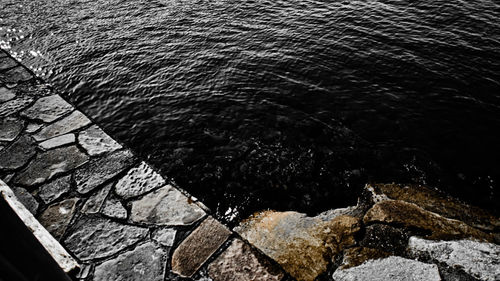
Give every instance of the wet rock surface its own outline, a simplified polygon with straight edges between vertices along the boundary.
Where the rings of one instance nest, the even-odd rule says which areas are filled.
[[[75,208],[79,198],[72,198],[72,199],[68,199],[58,203],[51,205],[40,215],[39,220],[42,225],[57,239],[61,238],[65,232],[75,212]]]
[[[21,66],[17,66],[13,68],[11,68],[0,73],[0,80],[6,83],[14,83],[25,82],[30,80],[34,78],[30,72],[25,68]]]
[[[137,167],[130,169],[126,176],[119,180],[116,186],[116,193],[120,196],[127,199],[138,196],[165,185],[165,180],[148,165],[143,162]]]
[[[22,167],[28,163],[28,162],[36,153],[34,140],[29,136],[26,135],[21,137],[9,146],[0,152],[0,169],[7,170],[14,170]]]
[[[122,148],[123,147],[119,144],[103,131],[98,127],[94,125],[87,129],[81,132],[78,137],[78,141],[81,146],[86,150],[89,155],[94,156],[100,155],[104,153],[112,152]]]
[[[0,119],[0,141],[3,141],[8,142],[12,141],[18,136],[22,129],[24,125],[24,121],[20,120],[21,119],[8,117],[6,118]]]
[[[90,120],[84,115],[78,111],[74,111],[69,115],[60,120],[45,127],[37,133],[33,135],[37,141],[41,141],[63,135],[74,131],[86,126],[90,124]]]
[[[30,107],[22,112],[21,115],[29,119],[34,119],[42,121],[48,123],[52,122],[67,113],[73,110],[73,107],[57,94],[49,96],[40,98]]]
[[[0,117],[6,117],[16,113],[22,110],[31,104],[33,100],[31,97],[18,97],[20,98],[13,99],[8,101],[1,104],[0,105]]]

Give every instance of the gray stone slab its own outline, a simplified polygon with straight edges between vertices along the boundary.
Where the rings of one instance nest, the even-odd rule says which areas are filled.
[[[25,169],[21,173],[15,177],[14,181],[25,186],[31,186],[43,183],[53,178],[59,174],[70,171],[84,164],[88,161],[88,156],[79,151],[76,146],[70,146],[54,149],[43,153],[39,153],[33,162]]]
[[[39,207],[39,204],[32,194],[27,191],[26,189],[19,187],[13,187],[12,189],[14,193],[20,202],[35,216]]]
[[[175,238],[177,232],[175,229],[171,228],[161,228],[154,231],[152,238],[163,246],[168,247],[174,246]]]
[[[416,237],[411,237],[408,246],[409,250],[413,255],[424,259],[429,258],[433,261],[445,264],[451,268],[459,268],[479,280],[495,281],[500,280],[500,246],[492,243],[485,243],[469,240],[445,241],[437,241],[427,240]]]
[[[79,199],[77,198],[72,198],[51,205],[40,215],[39,220],[42,225],[58,240],[63,236],[75,212],[75,207]]]
[[[0,71],[3,71],[14,67],[18,65],[17,61],[14,59],[10,57],[3,57],[1,58],[0,59]]]
[[[148,229],[114,222],[108,219],[87,216],[83,216],[72,226],[68,236],[64,239],[64,243],[71,252],[83,261],[107,257],[113,255],[138,242],[146,237],[148,233]]]
[[[368,261],[359,266],[346,269],[337,269],[332,276],[335,281],[350,281],[354,280],[361,281],[406,281],[410,280],[415,281],[440,281],[441,279],[437,266],[433,264],[428,264],[413,260],[407,259],[400,257],[393,256],[382,259]]]
[[[56,200],[62,195],[66,193],[70,190],[71,184],[71,176],[69,175],[67,176],[61,177],[43,185],[39,189],[38,196],[47,204],[51,203]]]
[[[15,93],[11,90],[5,87],[1,87],[0,85],[0,103],[1,103],[12,100],[13,99],[16,97]]]
[[[134,281],[134,280],[141,281],[163,281],[164,277],[164,263],[166,259],[166,253],[163,249],[156,247],[154,243],[149,242],[138,246],[133,250],[122,254],[115,258],[104,262],[96,267],[94,281],[115,281],[119,280]]]
[[[34,79],[34,77],[28,70],[21,66],[18,66],[7,70],[0,73],[0,80],[4,82],[5,83],[16,83],[28,81],[32,79]]]
[[[11,145],[0,152],[0,169],[7,170],[14,170],[19,168],[25,165],[36,153],[35,147],[36,145],[32,138],[29,136],[25,135],[22,136]]]
[[[73,110],[73,106],[66,102],[63,98],[56,94],[44,97],[37,100],[32,106],[21,112],[21,115],[27,118],[32,119],[40,120],[47,123],[50,123]]]
[[[25,129],[27,133],[33,133],[39,130],[43,125],[41,124],[33,123],[29,123],[26,127],[26,129]]]
[[[121,150],[102,158],[92,161],[80,169],[75,174],[75,180],[77,184],[77,191],[82,194],[86,194],[117,175],[131,166],[135,160],[132,154],[129,150]]]
[[[74,111],[74,112],[60,120],[45,127],[34,135],[34,138],[38,141],[43,141],[47,139],[63,135],[74,131],[86,126],[92,122],[84,115],[78,111]]]
[[[108,184],[104,187],[91,196],[85,203],[81,211],[82,213],[91,214],[99,213],[112,187],[112,183]]]
[[[272,265],[266,258],[258,253],[248,245],[239,239],[235,239],[227,249],[208,266],[209,276],[215,281],[237,281],[242,280],[265,281],[272,280],[279,281],[284,277],[284,273],[277,267]]]
[[[6,118],[0,119],[0,141],[4,141],[9,142],[13,140],[18,136],[22,129],[24,125],[24,121],[21,120],[17,118],[8,117]]]
[[[76,138],[74,134],[67,134],[65,135],[64,135],[49,139],[40,143],[39,146],[44,150],[48,150],[70,144],[75,143]]]
[[[168,185],[150,193],[138,200],[132,202],[131,216],[131,220],[138,223],[175,226],[176,225],[191,225],[205,216],[205,212],[201,208],[172,186]]]
[[[165,185],[166,181],[164,180],[162,176],[155,172],[149,165],[143,162],[139,166],[133,168],[122,178],[117,182],[115,189],[117,194],[122,197],[126,199],[138,196]]]
[[[183,277],[190,277],[196,273],[199,269],[222,245],[229,237],[231,235],[231,231],[210,216],[199,225],[178,247],[173,254],[171,264],[172,262],[172,272],[173,272]]]
[[[0,117],[4,117],[9,116],[18,112],[30,105],[33,100],[31,97],[18,97],[18,98],[10,100],[1,104],[0,105]]]
[[[109,198],[109,199],[105,201],[102,211],[102,213],[106,216],[113,218],[122,219],[126,219],[127,217],[127,211],[120,201],[118,199],[114,198]]]
[[[94,125],[87,129],[79,133],[78,140],[79,144],[86,150],[89,155],[94,156],[100,155],[106,153],[115,151],[123,147],[119,144],[103,131],[98,127]]]

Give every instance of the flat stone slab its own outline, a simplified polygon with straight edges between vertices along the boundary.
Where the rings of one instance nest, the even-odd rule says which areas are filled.
[[[332,276],[335,281],[406,281],[410,280],[415,281],[440,281],[441,279],[437,266],[433,264],[428,264],[413,260],[407,259],[400,257],[393,256],[382,259],[371,260],[359,266],[346,269],[337,269]]]
[[[131,215],[131,220],[138,223],[161,225],[168,225],[172,226],[179,225],[191,225],[205,216],[205,212],[200,207],[190,200],[183,194],[172,186],[168,185],[146,195],[140,199],[132,202]]]
[[[283,278],[284,274],[280,269],[273,265],[263,256],[259,254],[247,244],[236,238],[227,249],[208,266],[209,276],[215,281],[237,281],[242,280],[265,281],[278,281]]]
[[[138,196],[146,193],[152,190],[162,186],[166,183],[163,177],[154,171],[150,166],[143,162],[139,166],[133,168],[122,178],[117,182],[115,189],[117,194],[122,197],[126,199]]]
[[[32,119],[40,120],[44,122],[49,123],[54,121],[65,114],[73,110],[73,107],[57,94],[54,95],[43,97],[39,99],[30,107],[22,112],[21,111],[21,115],[27,118]]]
[[[222,245],[228,238],[231,234],[231,231],[210,216],[184,240],[174,252],[172,258],[172,271],[177,274],[184,277],[190,277],[195,274],[198,270]]]
[[[74,112],[60,120],[47,126],[35,134],[34,133],[34,138],[38,141],[42,141],[69,133],[73,131],[77,130],[90,124],[92,122],[88,118],[79,111],[74,110]]]
[[[71,227],[70,234],[64,239],[64,243],[70,251],[80,259],[84,261],[107,257],[115,254],[130,246],[135,244],[146,237],[148,233],[148,229],[134,226],[117,223],[110,220],[97,217],[83,216],[78,220],[76,224]]]
[[[172,247],[174,244],[177,231],[175,229],[169,228],[162,228],[157,230],[153,233],[153,234],[152,238],[163,246],[168,247]]]
[[[103,158],[100,158],[89,163],[75,172],[75,180],[77,184],[77,191],[82,194],[85,194],[91,191],[131,166],[135,160],[132,154],[129,150],[124,150],[122,151],[118,151]]]
[[[0,119],[0,141],[2,141],[9,142],[14,140],[19,134],[22,130],[24,123],[23,121],[17,118],[13,118],[7,117],[8,118]]]
[[[8,57],[3,57],[1,58],[0,59],[0,71],[6,70],[14,67],[18,65],[17,61],[12,58]]]
[[[131,281],[135,280],[154,281],[164,281],[164,265],[166,258],[166,254],[164,250],[158,247],[153,243],[149,242],[138,246],[133,250],[122,254],[115,258],[104,262],[96,267],[93,281],[111,281],[124,280]]]
[[[469,240],[447,241],[437,241],[427,240],[416,237],[411,237],[408,246],[410,252],[415,256],[425,258],[429,258],[433,261],[445,264],[451,268],[459,268],[474,277],[480,280],[495,281],[500,280],[500,246],[492,243],[485,243]]]
[[[0,103],[1,103],[14,99],[16,96],[14,92],[5,87],[1,87],[0,85]]]
[[[108,184],[104,187],[91,196],[85,203],[81,211],[82,213],[91,214],[99,213],[112,187],[112,183]]]
[[[123,147],[119,144],[103,131],[98,127],[94,125],[84,131],[80,132],[78,137],[78,141],[81,146],[86,150],[89,155],[94,156],[100,155],[106,153],[115,151]]]
[[[62,195],[70,190],[71,185],[70,181],[72,176],[68,175],[54,180],[41,186],[39,189],[38,195],[44,202],[44,203],[48,204],[58,199]]]
[[[26,129],[25,129],[27,133],[33,133],[39,130],[43,125],[41,124],[33,123],[29,123],[26,127]]]
[[[21,66],[18,66],[7,70],[0,73],[0,80],[4,82],[5,83],[15,83],[28,81],[34,78],[34,77],[28,70]]]
[[[68,134],[60,136],[41,142],[39,145],[43,150],[48,150],[66,145],[74,143],[76,139],[74,134]]]
[[[0,169],[7,170],[14,170],[20,168],[26,164],[36,153],[35,147],[36,145],[34,141],[30,136],[25,135],[22,136],[11,145],[0,152]]]
[[[113,218],[122,219],[126,219],[127,217],[127,211],[125,208],[119,200],[115,198],[111,198],[107,200],[106,200],[103,207],[102,212],[103,215]]]
[[[31,193],[29,193],[26,189],[19,187],[13,187],[12,189],[14,193],[20,202],[35,216],[39,207],[39,203],[36,200]]]
[[[14,179],[15,182],[26,186],[32,186],[37,184],[41,184],[51,179],[57,175],[63,173],[70,171],[82,165],[88,161],[88,156],[80,152],[76,146],[71,146],[54,149],[43,153],[39,153],[33,162],[17,176]]]
[[[75,206],[79,199],[77,198],[71,198],[58,203],[51,205],[40,215],[39,220],[42,225],[58,240],[63,236],[75,212]]]
[[[4,117],[9,116],[18,112],[22,110],[28,106],[32,103],[33,99],[29,97],[18,97],[18,98],[10,100],[1,104],[0,105],[0,117]]]

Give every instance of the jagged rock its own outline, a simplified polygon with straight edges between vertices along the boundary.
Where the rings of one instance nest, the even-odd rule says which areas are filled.
[[[10,57],[2,57],[0,60],[0,71],[6,70],[14,67],[18,65],[17,61]]]
[[[119,144],[103,131],[98,127],[94,125],[84,131],[80,132],[78,137],[78,141],[82,147],[86,150],[89,155],[94,156],[109,152],[115,151],[123,147]]]
[[[360,246],[372,248],[382,249],[387,252],[398,254],[401,254],[405,252],[408,243],[409,235],[402,229],[387,225],[379,224],[373,224],[365,227],[365,234],[360,242]]]
[[[13,187],[12,189],[14,193],[20,202],[34,215],[36,215],[39,205],[39,204],[32,194],[27,191],[26,189],[19,187]]]
[[[176,230],[171,228],[163,228],[156,230],[153,234],[153,239],[159,243],[163,246],[168,247],[172,247],[174,244],[176,234]]]
[[[0,105],[0,117],[6,117],[16,113],[22,110],[28,106],[33,100],[32,98],[28,97],[18,97],[18,98],[10,100],[1,104]]]
[[[375,204],[366,214],[363,219],[365,224],[378,223],[384,223],[402,225],[406,227],[422,229],[431,233],[425,237],[432,239],[442,239],[446,240],[471,237],[487,241],[493,241],[494,237],[490,234],[485,233],[466,224],[457,220],[448,219],[434,213],[425,210],[414,204],[396,200],[387,200]]]
[[[12,68],[0,73],[0,80],[4,82],[5,83],[15,83],[28,81],[34,78],[33,76],[28,70],[21,66],[17,66],[17,67]]]
[[[231,233],[231,231],[214,219],[210,217],[201,223],[201,225],[192,232],[177,248],[173,254],[171,264],[172,262],[172,271],[177,274],[184,277],[191,277],[221,246],[228,238]]]
[[[258,253],[248,245],[239,239],[235,239],[227,249],[215,260],[208,266],[209,276],[215,281],[235,281],[244,280],[263,281],[274,280],[278,281],[282,279],[284,275],[280,269],[273,265],[263,256]]]
[[[73,107],[57,94],[54,95],[43,97],[39,99],[29,108],[20,113],[21,115],[30,119],[40,120],[44,122],[48,123],[52,122],[65,114],[73,110]]]
[[[500,246],[492,243],[483,243],[470,240],[448,241],[432,241],[423,239],[416,237],[411,237],[409,243],[408,248],[411,254],[421,259],[444,264],[451,268],[459,268],[477,279],[487,281],[493,281],[500,280]]]
[[[369,260],[379,259],[389,257],[390,253],[377,249],[364,247],[354,247],[345,250],[344,252],[343,259],[342,263],[339,268],[341,269],[345,269],[353,267],[360,265]]]
[[[42,225],[58,240],[62,237],[66,230],[72,218],[75,211],[75,206],[79,199],[77,198],[71,198],[58,203],[51,205],[40,215],[39,220]]]
[[[25,169],[21,173],[14,178],[15,182],[26,186],[31,186],[43,183],[59,174],[70,171],[82,165],[88,161],[88,157],[84,154],[80,152],[76,146],[70,146],[47,151],[43,153],[39,153],[33,162]]]
[[[116,185],[115,189],[117,194],[122,197],[126,199],[138,196],[146,193],[154,189],[162,186],[166,183],[162,176],[157,173],[146,163],[142,162],[139,166],[131,169],[124,177],[120,179]]]
[[[53,138],[52,138],[41,143],[38,145],[44,150],[48,150],[62,146],[76,142],[75,141],[75,135],[73,134],[67,134],[65,135],[60,136]]]
[[[115,254],[145,238],[148,233],[148,229],[139,227],[122,224],[106,219],[87,216],[82,216],[71,228],[68,236],[64,239],[64,243],[70,251],[80,259],[84,261],[107,257]]]
[[[133,250],[122,254],[115,258],[104,262],[96,267],[94,281],[100,281],[135,280],[160,281],[164,281],[164,263],[166,259],[166,254],[163,249],[157,247],[152,243],[151,242],[138,246]]]
[[[127,211],[119,200],[115,198],[109,198],[104,204],[104,206],[102,212],[105,215],[112,218],[122,219],[126,219],[127,217]]]
[[[409,203],[413,203],[426,210],[440,215],[445,217],[462,221],[471,226],[487,231],[500,230],[500,218],[493,216],[486,211],[476,207],[465,204],[455,199],[423,186],[413,185],[380,184],[370,185],[366,187],[372,194],[374,198],[378,201],[389,199],[404,201]]]
[[[112,187],[112,184],[108,184],[93,195],[86,201],[81,211],[82,213],[91,214],[99,213]]]
[[[41,186],[39,189],[38,195],[44,202],[44,203],[48,204],[58,199],[62,195],[70,190],[70,184],[71,176],[68,175],[54,180]]]
[[[75,180],[77,184],[77,191],[82,194],[86,194],[117,175],[132,165],[135,160],[133,156],[129,150],[125,150],[119,151],[105,157],[94,160],[76,171],[75,176]]]
[[[131,216],[131,220],[135,222],[148,224],[161,225],[168,225],[172,226],[179,225],[190,225],[201,219],[206,213],[197,205],[175,188],[169,185],[168,185],[146,195],[140,199],[132,202]]]
[[[32,136],[38,141],[43,141],[47,139],[52,138],[66,134],[79,129],[88,125],[91,121],[84,115],[80,112],[75,110],[74,112],[60,120],[45,127],[41,130]]]
[[[0,152],[0,169],[7,170],[14,170],[19,168],[25,165],[36,153],[35,144],[32,138],[26,135],[22,136],[11,145],[5,149]]]
[[[0,141],[4,141],[9,142],[14,140],[19,134],[21,132],[24,125],[24,123],[21,119],[6,117],[8,118],[0,119]]]
[[[308,217],[304,214],[293,212],[283,212],[265,211],[250,218],[238,226],[235,231],[257,248],[280,264],[288,273],[300,281],[312,281],[319,275],[327,270],[327,266],[333,257],[345,248],[355,243],[354,234],[360,229],[359,219],[351,216],[341,215],[333,218],[329,221],[324,221],[322,215],[315,217]]]
[[[3,87],[0,86],[0,103],[1,103],[12,100],[13,99],[16,97],[15,93],[7,88]]]
[[[393,256],[383,259],[371,260],[359,266],[346,269],[337,269],[333,275],[333,279],[337,281],[390,281],[406,281],[410,280],[415,281],[439,281],[441,280],[437,266],[433,264],[427,264],[413,260],[407,259],[400,257]]]

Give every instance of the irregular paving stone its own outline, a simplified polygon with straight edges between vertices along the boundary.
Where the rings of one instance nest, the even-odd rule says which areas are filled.
[[[71,176],[69,175],[54,180],[41,186],[39,190],[38,196],[44,201],[44,203],[48,204],[58,199],[62,195],[70,190],[71,182],[70,184]]]
[[[68,116],[56,122],[45,127],[34,135],[34,138],[38,141],[43,141],[47,139],[55,137],[66,134],[79,129],[90,124],[91,121],[84,115],[80,112],[76,110]]]
[[[160,225],[168,225],[172,226],[177,225],[190,225],[201,219],[205,215],[204,211],[179,191],[170,185],[168,185],[146,195],[140,199],[132,202],[131,216],[131,220],[135,222],[142,223]]]
[[[8,57],[4,57],[0,59],[0,71],[6,70],[10,68],[12,68],[18,65],[17,61],[12,58]]]
[[[74,134],[68,134],[60,136],[59,136],[45,141],[39,144],[40,147],[45,150],[49,150],[55,148],[69,144],[74,143],[76,138]]]
[[[424,186],[412,185],[383,184],[367,185],[367,190],[371,192],[373,197],[379,200],[390,199],[404,201],[409,203],[413,203],[426,210],[440,215],[445,217],[462,221],[471,226],[488,231],[500,230],[500,218],[494,216],[482,209],[465,204],[453,198],[446,196]]]
[[[238,233],[250,243],[277,262],[292,276],[299,280],[311,281],[327,270],[328,265],[333,257],[347,247],[352,245],[356,242],[354,236],[360,229],[359,219],[351,216],[341,215],[333,218],[329,221],[324,221],[322,215],[315,217],[308,217],[304,214],[293,212],[283,212],[265,211],[251,217],[234,229]]]
[[[99,213],[112,187],[112,184],[108,184],[93,195],[86,201],[81,211],[82,213],[91,214]]]
[[[133,250],[122,254],[115,258],[104,262],[96,267],[94,277],[94,281],[113,281],[122,280],[133,281],[131,280],[163,281],[164,273],[164,263],[166,259],[166,254],[163,249],[156,247],[154,243],[148,242],[148,243],[138,246]]]
[[[18,66],[5,71],[1,73],[0,74],[0,80],[4,82],[5,83],[15,83],[28,81],[34,78],[34,77],[28,70],[21,66]]]
[[[0,152],[0,169],[8,170],[12,170],[17,169],[25,165],[36,153],[35,146],[36,146],[33,140],[30,136],[26,135],[22,136],[11,145],[5,149]]]
[[[33,196],[33,195],[23,188],[19,187],[13,187],[12,189],[14,193],[20,202],[34,215],[35,215],[38,209],[39,205],[37,201]]]
[[[58,203],[51,205],[40,215],[39,220],[42,225],[58,240],[63,236],[72,218],[75,211],[75,206],[79,199],[77,198],[71,198]]]
[[[337,281],[350,281],[354,280],[361,281],[406,281],[410,280],[415,281],[439,281],[441,280],[437,266],[433,264],[427,264],[413,260],[407,259],[400,257],[392,256],[384,259],[372,260],[365,263],[359,266],[346,269],[337,269],[333,275],[333,279]]]
[[[115,151],[123,147],[119,144],[103,131],[98,127],[94,125],[84,131],[80,132],[78,137],[78,141],[82,147],[86,150],[89,155],[94,156],[109,152]]]
[[[112,198],[107,200],[104,204],[104,206],[102,212],[103,214],[109,217],[120,219],[126,219],[127,217],[127,211],[119,200],[115,198]]]
[[[229,247],[215,260],[208,266],[208,271],[211,278],[215,281],[233,281],[246,280],[261,281],[274,280],[278,281],[282,279],[284,275],[280,269],[274,266],[263,256],[254,251],[250,246],[238,239],[235,239]]]
[[[59,148],[38,154],[34,161],[15,178],[15,182],[27,186],[31,186],[43,183],[59,174],[70,171],[82,165],[88,161],[88,156],[80,152],[76,146],[71,146],[69,147],[65,147]]]
[[[354,247],[345,250],[344,252],[343,259],[342,263],[339,268],[341,269],[345,269],[356,266],[360,265],[369,260],[384,258],[390,256],[390,253],[378,249],[363,247]]]
[[[24,122],[20,119],[8,117],[4,119],[0,119],[0,141],[4,141],[8,142],[12,141],[18,136],[22,129],[24,125]]]
[[[445,240],[471,237],[487,241],[493,241],[494,237],[490,234],[485,233],[466,224],[457,220],[448,219],[434,213],[425,210],[414,204],[396,200],[387,200],[375,204],[366,214],[363,219],[365,224],[374,223],[385,223],[403,225],[407,227],[422,229],[432,233],[425,237],[432,239],[443,239]]]
[[[57,94],[54,95],[43,97],[39,99],[29,108],[20,113],[21,115],[30,119],[35,119],[40,120],[44,122],[49,123],[57,119],[67,113],[73,110],[73,107]]]
[[[108,219],[88,216],[82,216],[71,228],[68,236],[64,239],[64,243],[70,251],[80,259],[84,261],[107,257],[119,252],[128,247],[138,242],[146,237],[148,233],[148,229],[114,222]]]
[[[124,151],[119,151],[105,157],[94,160],[78,170],[75,174],[75,180],[77,184],[77,191],[82,194],[86,194],[112,178],[132,165],[135,159],[129,150],[122,150]]]
[[[197,272],[200,267],[215,253],[228,238],[231,234],[231,231],[210,216],[199,225],[178,247],[173,254],[171,263],[173,272],[184,277],[190,277]]]
[[[13,99],[16,97],[15,93],[10,90],[9,89],[4,87],[0,87],[0,103],[2,103]]]
[[[162,245],[166,247],[169,247],[173,246],[175,239],[176,234],[176,230],[171,228],[163,228],[156,230],[153,234],[153,239]]]
[[[118,195],[126,199],[138,196],[148,192],[154,189],[162,186],[166,183],[162,176],[155,172],[150,166],[143,162],[137,167],[133,168],[128,172],[126,176],[119,180],[115,188]]]
[[[445,264],[451,268],[459,268],[476,278],[480,280],[484,280],[493,281],[500,280],[500,246],[492,243],[483,243],[470,240],[448,241],[432,241],[423,239],[416,237],[411,237],[409,243],[408,247],[411,254],[422,259]]]
[[[31,133],[33,133],[37,131],[43,126],[42,124],[30,123],[29,123],[26,128],[26,132]]]
[[[4,117],[9,116],[18,112],[27,107],[33,100],[32,98],[28,97],[20,97],[15,99],[7,101],[7,102],[0,104],[0,117]]]

